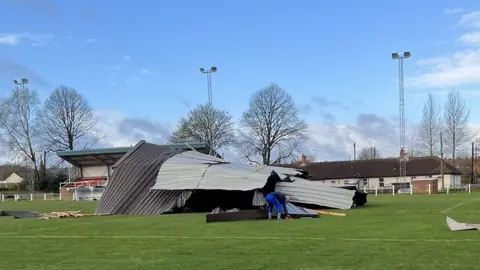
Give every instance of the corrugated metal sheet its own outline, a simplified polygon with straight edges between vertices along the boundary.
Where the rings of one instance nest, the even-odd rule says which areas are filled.
[[[185,152],[173,157],[164,163],[161,168],[155,184],[151,189],[168,190],[193,190],[197,189],[212,190],[237,190],[244,191],[258,189],[262,188],[265,184],[269,174],[254,172],[251,168],[236,164],[226,163],[222,160],[199,153],[189,152]]]
[[[353,198],[355,194],[355,190],[351,190],[324,185],[320,185],[314,182],[298,178],[294,178],[295,181],[291,182],[279,182],[276,186],[276,191],[284,193],[289,197],[291,202],[310,204],[340,209],[351,209],[353,202]]]
[[[319,217],[319,214],[307,209],[293,205],[292,203],[287,203],[289,202],[286,203],[288,214],[291,215],[293,217],[297,216],[298,217]],[[275,217],[277,216],[277,209],[274,207],[272,211],[272,216]]]
[[[173,150],[169,148],[148,143],[141,141],[121,160],[117,163],[113,174],[96,210],[96,214],[158,214],[169,210],[175,205],[177,201],[188,196],[182,191],[151,191],[150,188],[154,185],[160,168],[165,161],[171,157],[183,151],[184,150]]]
[[[253,205],[256,206],[262,206],[266,204],[266,200],[264,195],[263,194],[260,190],[256,190],[254,194],[253,201]]]
[[[266,173],[271,174],[269,173],[273,170],[279,174],[290,175],[302,174],[303,173],[299,170],[292,168],[278,167],[272,166],[268,166],[263,165],[259,166],[252,166],[254,171],[263,172],[261,173]]]

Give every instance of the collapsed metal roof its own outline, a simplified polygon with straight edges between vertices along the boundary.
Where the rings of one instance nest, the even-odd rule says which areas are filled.
[[[225,161],[214,157],[210,157],[198,152],[183,152],[171,158],[164,163],[160,170],[155,184],[151,189],[170,190],[194,190],[198,189],[209,190],[253,190],[262,188],[265,184],[269,174],[258,173],[239,165],[225,162]]]
[[[255,191],[250,198],[251,205],[265,205],[265,198],[260,191],[266,184],[272,168],[266,167],[260,169],[247,165],[230,163],[218,158],[193,151],[177,150],[163,146],[148,143],[141,141],[115,164],[116,168],[102,197],[95,213],[100,214],[129,214],[133,215],[158,214],[170,211],[176,207],[182,207],[192,195],[192,191],[220,190],[229,191]],[[353,198],[356,191],[316,184],[300,178],[291,177],[295,181],[276,183],[276,191],[284,192],[294,202],[344,209],[352,208]],[[298,171],[284,168],[282,176],[297,174]]]

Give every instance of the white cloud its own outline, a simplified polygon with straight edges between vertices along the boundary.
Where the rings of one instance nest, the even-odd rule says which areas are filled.
[[[54,35],[50,34],[34,34],[27,32],[23,33],[0,33],[0,45],[8,45],[13,46],[18,45],[24,41],[28,41],[31,42],[31,45],[36,46],[41,46],[45,45],[50,41],[54,39]]]
[[[460,37],[460,41],[468,45],[480,45],[480,31],[476,31],[474,32],[466,33]]]
[[[123,56],[124,60],[129,61],[131,58],[131,56],[129,55],[125,55]]]
[[[142,82],[143,80],[141,79],[137,76],[131,75],[124,79],[125,83],[130,84],[134,84]]]
[[[462,25],[467,27],[476,28],[480,29],[480,11],[476,11],[474,12],[473,12],[463,15],[459,22]]]
[[[92,38],[87,38],[89,39],[85,39],[85,43],[92,43],[96,42],[96,39]]]
[[[441,89],[462,86],[479,84],[480,82],[480,56],[480,47],[473,47],[469,48],[435,57],[418,61],[416,63],[420,69],[420,73],[413,77],[406,79],[406,83],[413,87],[424,88],[437,88]],[[466,27],[467,29],[476,28],[480,29],[480,10],[463,15],[458,24]],[[480,32],[476,30],[471,32],[467,32],[459,36],[459,41],[468,45],[476,45],[480,44]]]
[[[140,72],[141,73],[145,75],[147,75],[151,74],[151,71],[149,69],[143,68],[145,69],[141,69]]]
[[[103,143],[115,147],[129,146],[135,144],[141,140],[145,140],[149,142],[161,144],[166,143],[167,139],[171,132],[171,126],[167,124],[162,123],[149,119],[145,119],[130,117],[126,116],[120,112],[116,111],[96,111],[96,114],[99,118],[98,129],[99,127],[101,133],[107,135]]]
[[[444,13],[449,14],[454,14],[463,12],[463,8],[446,8],[448,9],[444,9]]]

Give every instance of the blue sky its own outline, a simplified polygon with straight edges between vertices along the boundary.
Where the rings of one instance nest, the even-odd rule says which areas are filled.
[[[123,141],[112,126],[126,119],[143,121],[151,124],[171,127],[196,104],[208,101],[206,77],[199,72],[200,67],[218,66],[218,72],[212,76],[214,106],[229,110],[237,119],[248,104],[249,95],[273,81],[289,92],[304,111],[303,116],[311,126],[311,136],[319,148],[341,144],[348,145],[357,140],[364,146],[372,144],[395,148],[379,129],[374,135],[363,131],[361,125],[370,124],[368,115],[392,129],[396,127],[395,117],[398,113],[398,63],[390,59],[392,52],[411,51],[413,57],[405,62],[407,120],[409,124],[419,122],[427,91],[434,92],[442,104],[446,91],[453,88],[460,89],[472,111],[471,123],[480,123],[479,110],[474,106],[479,102],[480,64],[480,18],[480,3],[476,1],[404,1],[396,7],[391,1],[192,1],[85,1],[11,0],[0,2],[0,97],[7,95],[13,78],[28,77],[32,85],[44,98],[56,85],[63,84],[74,87],[85,95],[100,114],[124,119],[108,125],[113,139]],[[344,150],[340,153],[325,154],[325,159],[348,158]],[[342,143],[331,139],[342,135]]]

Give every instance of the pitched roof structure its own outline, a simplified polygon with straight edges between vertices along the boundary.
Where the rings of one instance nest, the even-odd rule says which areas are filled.
[[[345,179],[377,178],[380,177],[395,177],[399,176],[399,160],[394,158],[389,159],[361,160],[311,163],[305,165],[295,164],[283,164],[277,166],[301,169],[306,170],[308,174],[308,178],[312,180]],[[423,176],[440,174],[441,159],[437,157],[414,157],[407,161],[406,168],[406,172],[407,176]],[[447,174],[461,175],[462,173],[449,163],[444,162],[444,173]]]

